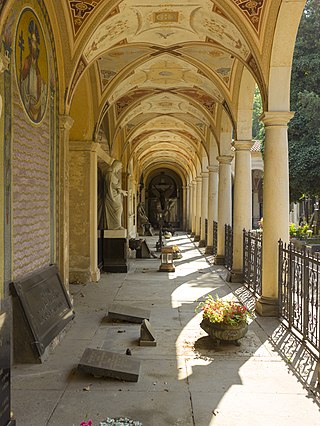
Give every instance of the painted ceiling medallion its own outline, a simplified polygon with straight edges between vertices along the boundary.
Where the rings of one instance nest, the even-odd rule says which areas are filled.
[[[256,30],[257,31],[259,31],[261,21],[261,17],[265,0],[233,0],[236,5],[238,5],[241,10],[242,10],[244,14],[251,23]]]

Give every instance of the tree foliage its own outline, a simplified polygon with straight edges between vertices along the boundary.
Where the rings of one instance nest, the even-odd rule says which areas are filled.
[[[297,112],[289,125],[289,156],[290,178],[290,194],[293,201],[298,200],[303,194],[314,195],[320,195],[320,173],[319,169],[320,159],[320,70],[320,0],[308,0],[302,17],[297,38],[293,61],[291,85],[291,109]]]

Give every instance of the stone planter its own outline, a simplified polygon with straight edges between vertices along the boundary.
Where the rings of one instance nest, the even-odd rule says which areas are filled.
[[[233,325],[221,323],[212,323],[207,319],[203,319],[199,326],[217,343],[215,344],[219,345],[221,341],[230,341],[237,345],[240,345],[239,340],[244,337],[248,330],[248,326],[246,322],[242,322],[237,325]]]

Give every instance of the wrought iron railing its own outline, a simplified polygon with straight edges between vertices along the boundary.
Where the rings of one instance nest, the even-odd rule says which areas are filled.
[[[205,244],[207,247],[208,239],[208,219],[205,219]]]
[[[293,244],[286,244],[281,241],[279,243],[279,315],[287,322],[289,329],[295,333],[310,350],[319,358],[320,354],[320,274],[320,258],[316,255],[312,255],[306,250],[301,251],[294,248]]]
[[[232,226],[230,225],[225,225],[225,266],[228,270],[232,271],[233,261],[233,233]]]
[[[262,232],[252,232],[243,230],[243,265],[244,281],[249,290],[257,297],[261,296],[262,292]]]
[[[213,221],[213,255],[215,255],[217,254],[217,250],[218,234],[218,223],[215,221]]]

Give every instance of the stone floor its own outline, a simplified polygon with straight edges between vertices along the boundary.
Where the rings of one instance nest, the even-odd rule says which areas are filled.
[[[210,257],[206,257],[186,235],[180,234],[173,237],[167,244],[178,244],[184,257],[176,262],[176,273],[158,273],[159,259],[131,259],[128,274],[103,274],[99,283],[83,286],[71,285],[76,315],[73,325],[63,340],[46,362],[40,365],[16,365],[13,369],[13,410],[19,426],[80,426],[81,422],[98,426],[107,418],[127,417],[146,426],[265,426],[320,425],[319,394],[316,385],[315,361],[275,318],[258,318],[253,320],[239,347],[229,344],[216,347],[199,327],[201,314],[195,314],[195,307],[208,293],[224,297],[233,294],[241,300],[252,303],[247,291],[240,285],[225,283],[225,268],[212,266]],[[136,383],[93,377],[78,370],[77,365],[86,347],[101,348],[123,354],[130,348],[133,356],[141,360],[140,380]],[[108,307],[113,301],[152,310],[150,321],[156,333],[157,347],[139,347],[140,328],[138,324],[111,321],[106,318]],[[149,237],[147,242],[153,250],[157,237]]]

